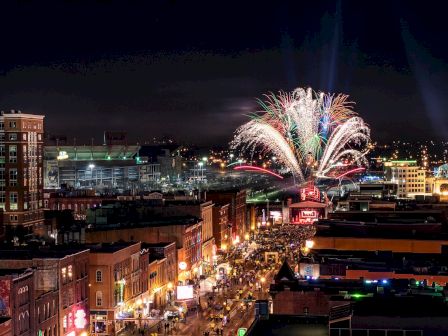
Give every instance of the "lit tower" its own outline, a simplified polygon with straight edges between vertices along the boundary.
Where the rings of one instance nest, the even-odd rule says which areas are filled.
[[[0,206],[3,210],[3,219],[5,226],[13,226],[22,225],[30,231],[43,223],[43,136],[44,130],[43,115],[26,114],[13,110],[9,112],[1,112],[0,119]]]

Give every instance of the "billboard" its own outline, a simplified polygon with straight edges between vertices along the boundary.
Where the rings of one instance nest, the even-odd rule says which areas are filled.
[[[58,161],[56,160],[48,160],[45,162],[44,171],[44,188],[51,189],[55,189],[59,188],[59,172]]]
[[[194,295],[192,294],[194,293],[192,285],[187,285],[185,286],[177,286],[177,300],[179,300],[192,299]]]
[[[301,201],[312,201],[319,202],[321,198],[319,189],[313,184],[311,184],[304,188],[301,188],[300,191],[300,197]]]
[[[9,317],[11,316],[10,303],[11,280],[0,280],[0,317]]]

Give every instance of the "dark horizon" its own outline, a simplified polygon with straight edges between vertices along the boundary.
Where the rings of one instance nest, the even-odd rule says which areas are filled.
[[[442,42],[448,28],[440,24],[444,17],[444,6],[438,3],[438,12],[428,3],[400,1],[381,1],[369,6],[353,1],[322,1],[304,6],[293,2],[270,8],[264,4],[230,3],[220,6],[204,2],[193,5],[176,1],[157,1],[153,4],[137,5],[98,2],[86,5],[71,3],[39,5],[32,3],[19,3],[0,6],[7,14],[0,24],[3,32],[3,51],[0,56],[0,110],[19,109],[25,113],[46,114],[46,132],[66,135],[70,139],[76,137],[80,143],[90,143],[90,138],[101,139],[104,130],[127,130],[131,142],[141,142],[170,133],[179,141],[201,144],[222,145],[231,139],[234,129],[247,120],[247,114],[257,109],[255,99],[270,91],[289,90],[301,86],[329,92],[348,94],[356,104],[355,109],[372,128],[372,140],[383,143],[397,139],[419,140],[448,138],[448,113],[443,112],[448,98],[446,85],[448,52]]]

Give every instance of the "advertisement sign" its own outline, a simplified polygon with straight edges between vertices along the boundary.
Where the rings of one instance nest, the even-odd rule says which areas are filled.
[[[177,299],[179,300],[192,299],[194,291],[193,292],[193,287],[192,285],[188,285],[186,286],[177,286]]]
[[[321,198],[319,189],[313,184],[309,184],[307,187],[300,189],[300,195],[301,201],[312,201],[319,202]]]
[[[0,317],[9,317],[11,316],[10,305],[10,298],[11,284],[10,280],[0,280]]]
[[[59,174],[58,161],[56,160],[49,160],[45,162],[44,169],[44,188],[53,189],[59,188]]]
[[[307,209],[303,209],[305,210],[300,210],[299,214],[299,218],[298,223],[301,224],[312,224],[319,219],[319,213],[317,210]]]

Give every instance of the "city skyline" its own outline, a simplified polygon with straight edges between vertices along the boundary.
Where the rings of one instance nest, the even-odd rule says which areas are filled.
[[[234,129],[244,121],[247,114],[257,110],[256,97],[270,91],[289,90],[299,86],[311,86],[317,90],[348,94],[356,104],[355,108],[371,127],[373,141],[394,140],[398,134],[394,133],[406,120],[406,127],[399,134],[404,139],[446,138],[448,117],[443,112],[446,96],[442,85],[448,56],[439,42],[447,28],[437,26],[437,18],[443,11],[436,12],[410,2],[380,2],[374,9],[348,2],[308,4],[306,8],[289,3],[270,12],[264,7],[230,4],[215,12],[206,6],[190,6],[176,1],[143,6],[122,6],[97,3],[86,6],[72,4],[40,6],[25,3],[3,6],[11,15],[1,23],[3,30],[9,32],[4,37],[4,52],[1,56],[0,104],[4,110],[15,109],[47,116],[47,130],[54,134],[65,134],[70,138],[77,137],[81,143],[89,143],[91,138],[100,139],[104,129],[129,131],[131,141],[143,141],[166,134],[175,134],[180,140],[203,144],[226,144],[232,137]],[[381,15],[381,26],[375,19]],[[26,21],[27,25],[16,23]]]

